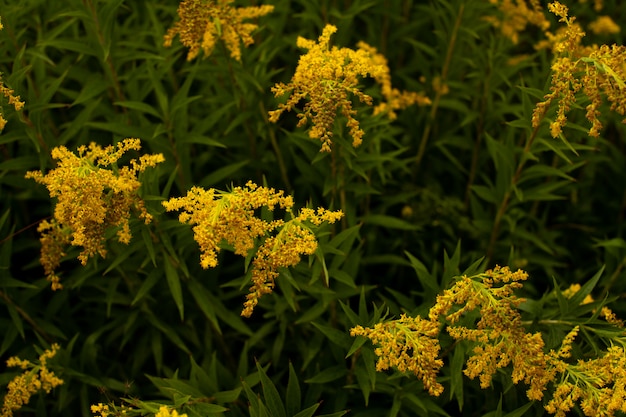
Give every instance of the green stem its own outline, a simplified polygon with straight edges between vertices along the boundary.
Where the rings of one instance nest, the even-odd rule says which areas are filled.
[[[515,172],[511,180],[511,182],[501,202],[495,217],[487,251],[486,260],[488,264],[491,262],[495,248],[496,241],[499,235],[501,223],[505,213],[509,206],[511,195],[514,188],[518,182],[521,176],[521,174],[528,158],[524,157],[530,152],[530,149],[538,132],[540,124],[538,123],[527,140]]]
[[[461,4],[450,38],[446,55],[440,78],[440,86],[435,93],[426,125],[424,129],[415,162],[415,168],[414,172],[416,175],[424,155],[431,131],[438,109],[439,104],[443,91],[443,87],[446,83],[454,49],[456,42],[464,10],[464,4]]]

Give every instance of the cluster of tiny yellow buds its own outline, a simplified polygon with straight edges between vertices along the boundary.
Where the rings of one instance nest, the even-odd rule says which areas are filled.
[[[217,263],[217,254],[220,250],[220,243],[224,240],[233,246],[237,254],[245,257],[255,245],[255,239],[265,235],[283,224],[283,220],[265,221],[255,216],[255,210],[263,206],[271,210],[278,206],[283,209],[290,209],[294,203],[291,196],[284,196],[282,191],[276,191],[272,188],[260,187],[249,181],[245,187],[236,187],[229,193],[220,193],[213,189],[206,190],[199,187],[193,187],[185,197],[172,198],[162,203],[167,211],[182,210],[178,221],[193,225],[194,238],[199,245],[201,252],[200,263],[203,268],[215,267]]]
[[[413,372],[423,383],[430,395],[439,396],[443,391],[443,386],[436,380],[438,372],[443,365],[443,361],[438,357],[440,349],[438,338],[439,330],[438,323],[418,317],[410,317],[403,314],[399,319],[378,323],[372,328],[366,328],[359,326],[352,328],[350,332],[351,336],[363,336],[369,338],[377,347],[375,352],[379,359],[376,366],[378,371],[383,371],[391,368],[395,368],[402,372]]]
[[[317,226],[321,225],[323,222],[334,223],[343,217],[343,213],[339,211],[331,211],[321,208],[316,211],[305,208],[294,218],[284,224],[276,236],[267,237],[263,243],[258,249],[252,262],[252,285],[247,296],[241,315],[245,317],[250,317],[261,296],[271,293],[275,285],[275,280],[279,275],[279,269],[294,266],[301,262],[301,255],[312,255],[316,250],[318,245],[316,237],[312,230],[301,222],[308,221]]]
[[[90,409],[93,414],[99,417],[107,417],[111,414],[109,410],[109,405],[100,403],[92,405],[91,405]]]
[[[550,25],[541,7],[539,0],[489,0],[490,3],[497,6],[501,16],[486,16],[484,19],[492,24],[494,27],[499,28],[502,34],[516,44],[519,42],[519,34],[525,31],[527,25],[533,25],[545,31]]]
[[[105,231],[110,228],[117,228],[118,241],[127,244],[131,238],[129,222],[131,208],[139,212],[139,216],[146,223],[151,222],[151,215],[146,211],[143,200],[137,194],[141,184],[136,176],[149,167],[153,167],[164,160],[163,155],[144,155],[138,160],[131,160],[130,165],[118,169],[117,162],[126,151],[140,149],[140,139],[126,139],[115,146],[101,147],[95,143],[79,147],[77,156],[63,146],[52,149],[52,157],[58,161],[57,166],[45,175],[40,171],[31,171],[26,174],[26,178],[31,178],[47,187],[50,197],[57,199],[52,222],[43,221],[38,229],[41,234],[41,262],[47,277],[53,284],[53,289],[62,288],[55,271],[65,253],[64,248],[68,245],[83,247],[78,259],[85,265],[89,258],[97,254],[105,257],[107,252],[105,248]]]
[[[269,112],[269,120],[276,123],[283,112],[290,111],[303,99],[308,100],[299,116],[298,127],[304,126],[310,120],[313,125],[309,132],[309,138],[319,139],[322,144],[321,151],[326,152],[331,151],[334,122],[338,111],[347,119],[346,125],[353,140],[352,144],[355,148],[361,144],[364,133],[354,116],[356,112],[348,95],[355,95],[361,102],[372,105],[372,98],[358,89],[359,77],[370,77],[383,80],[388,69],[367,51],[363,49],[354,50],[347,48],[329,47],[330,37],[338,29],[332,25],[326,25],[317,42],[299,37],[296,45],[309,51],[300,57],[296,70],[289,84],[279,83],[271,88],[275,96],[290,95],[286,103],[280,103],[277,109]]]
[[[453,286],[438,297],[429,314],[430,320],[438,322],[442,315],[449,324],[457,323],[465,314],[478,309],[481,315],[474,330],[463,326],[447,326],[447,332],[455,339],[475,342],[472,355],[468,360],[464,371],[465,375],[473,379],[479,376],[481,387],[486,388],[490,386],[494,374],[501,368],[513,364],[512,377],[514,384],[522,381],[529,387],[527,394],[530,399],[540,400],[547,383],[553,379],[556,369],[548,365],[549,357],[543,353],[544,343],[540,333],[530,334],[523,328],[520,315],[516,308],[523,300],[514,296],[514,290],[521,287],[521,282],[527,279],[527,273],[520,270],[513,272],[507,267],[497,267],[472,277],[462,276]]]
[[[378,65],[384,69],[374,76],[375,80],[381,87],[381,92],[384,99],[381,103],[374,107],[374,115],[382,113],[385,114],[392,120],[397,117],[396,110],[403,109],[412,105],[424,106],[432,104],[430,99],[422,92],[402,91],[392,87],[390,71],[386,57],[378,52],[377,49],[362,41],[357,44],[357,48],[366,52],[369,54],[374,65]]]
[[[567,366],[560,381],[555,388],[553,397],[545,406],[546,411],[557,416],[564,416],[578,403],[583,412],[587,416],[613,416],[617,413],[626,413],[626,354],[623,347],[613,346],[601,357],[584,361],[580,359],[577,364]]]
[[[586,118],[592,123],[588,133],[593,137],[598,137],[602,128],[602,124],[598,118],[600,114],[599,108],[603,102],[602,95],[611,103],[610,109],[623,116],[626,114],[626,69],[623,63],[626,58],[626,50],[624,46],[608,45],[585,47],[581,45],[581,40],[585,35],[580,26],[574,23],[574,17],[568,17],[568,8],[558,2],[554,2],[549,5],[549,9],[568,25],[562,35],[553,37],[553,51],[558,55],[552,66],[552,78],[550,91],[536,107],[533,113],[532,121],[534,128],[539,125],[552,101],[558,100],[558,108],[556,117],[549,127],[553,137],[558,137],[567,122],[566,114],[576,101],[576,94],[581,91],[590,101],[586,108]]]
[[[464,314],[477,308],[490,308],[503,303],[507,305],[517,305],[523,300],[516,298],[513,294],[514,290],[521,287],[520,281],[526,280],[528,276],[526,272],[519,270],[513,273],[509,267],[496,266],[492,269],[472,277],[462,276],[453,286],[437,296],[436,302],[429,312],[429,318],[435,322],[443,315],[446,321],[452,324],[456,323]],[[455,306],[462,306],[455,311],[449,314]]]
[[[14,95],[14,91],[4,85],[1,74],[0,75],[0,92],[4,97],[8,99],[9,104],[13,106],[16,111],[20,111],[24,106],[24,102],[20,100],[20,95]],[[2,113],[0,110],[0,132],[3,130],[7,122],[4,118]],[[4,27],[0,21],[0,31]]]
[[[155,417],[187,417],[187,414],[180,414],[174,409],[172,409],[166,406],[161,406],[158,411],[155,415]]]
[[[601,311],[601,316],[604,317],[607,322],[617,327],[624,328],[626,325],[623,320],[619,319],[615,313],[607,306],[603,306],[600,311]],[[563,295],[567,298],[572,298],[581,288],[580,284],[571,284],[570,287],[563,291]],[[594,302],[595,300],[591,294],[587,294],[581,303],[581,305],[588,304]]]
[[[621,29],[619,25],[615,23],[611,17],[606,15],[604,16],[599,16],[595,21],[591,22],[588,26],[591,32],[597,35],[604,35],[617,34],[621,32]]]
[[[252,32],[257,29],[258,25],[250,23],[244,23],[244,20],[254,19],[265,15],[273,11],[274,6],[268,5],[245,7],[234,7],[230,5],[234,0],[184,0],[179,4],[178,13],[180,19],[167,32],[164,37],[164,46],[170,47],[174,37],[178,34],[183,45],[189,48],[187,60],[192,60],[203,50],[206,58],[211,54],[217,41],[220,37],[230,52],[231,57],[239,61],[241,60],[241,42],[246,47],[254,43]]]
[[[341,210],[333,211],[320,207],[316,210],[309,208],[304,208],[300,209],[299,213],[295,218],[296,221],[308,221],[317,226],[318,226],[325,222],[334,223],[342,218],[344,214]]]
[[[41,390],[48,393],[54,388],[64,383],[63,381],[47,368],[47,360],[55,356],[59,349],[59,345],[53,344],[50,349],[46,350],[40,355],[38,365],[15,357],[10,358],[7,362],[7,366],[12,367],[18,367],[27,371],[17,376],[10,381],[7,387],[7,392],[4,398],[0,416],[5,417],[12,417],[14,411],[18,410],[24,405],[28,404],[32,395]]]

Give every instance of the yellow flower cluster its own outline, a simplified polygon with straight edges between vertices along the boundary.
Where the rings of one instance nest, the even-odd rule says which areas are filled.
[[[106,404],[99,403],[97,404],[91,405],[91,412],[98,417],[109,417],[128,414],[131,415],[139,415],[137,410],[124,405],[118,406],[113,405],[113,411],[110,406]],[[187,417],[187,414],[179,414],[176,410],[166,406],[161,406],[158,412],[154,414],[154,417]],[[145,415],[142,412],[141,415]]]
[[[626,353],[623,346],[611,346],[604,355],[598,358],[584,361],[580,360],[575,364],[567,365],[560,380],[555,387],[553,397],[545,406],[546,411],[559,417],[564,417],[574,406],[578,402],[585,415],[590,417],[603,416],[614,416],[616,412],[626,412]]]
[[[607,306],[603,306],[600,311],[601,316],[609,323],[615,326],[623,328],[625,327],[624,321],[618,318],[614,312]],[[573,284],[563,292],[563,295],[568,298],[573,297],[581,288],[581,284]],[[581,303],[581,305],[588,304],[594,302],[595,300],[591,294],[588,294]]]
[[[273,11],[274,6],[266,5],[247,7],[234,7],[230,5],[234,0],[184,0],[179,4],[178,13],[180,19],[167,32],[164,37],[164,46],[169,47],[177,33],[183,45],[189,48],[187,60],[192,60],[199,54],[200,50],[204,51],[205,56],[209,56],[215,47],[217,40],[221,38],[230,52],[231,57],[239,61],[241,60],[241,42],[247,47],[255,42],[250,34],[259,27],[251,23],[244,23],[244,20],[257,18]]]
[[[4,97],[8,99],[8,103],[14,107],[16,111],[20,111],[24,106],[24,102],[21,100],[19,95],[14,95],[14,91],[4,85],[1,74],[0,75],[0,92]],[[4,118],[2,113],[0,110],[0,132],[3,130],[7,122]],[[0,31],[4,27],[0,21]]]
[[[482,389],[490,386],[493,376],[498,369],[513,365],[512,377],[514,384],[523,381],[529,386],[528,395],[530,399],[542,399],[543,390],[551,375],[547,370],[547,359],[543,352],[544,343],[540,333],[528,334],[522,326],[521,317],[516,308],[524,300],[514,296],[514,290],[522,286],[521,282],[527,279],[527,274],[520,270],[513,272],[507,267],[497,267],[472,277],[463,276],[453,286],[437,297],[437,301],[430,311],[429,318],[438,322],[441,316],[451,325],[457,323],[465,314],[478,309],[481,317],[473,329],[462,326],[448,326],[447,331],[455,339],[476,342],[472,356],[468,359],[464,373],[472,379],[479,376]]]
[[[304,222],[319,225],[324,222],[334,223],[344,215],[341,211],[302,209],[300,213],[287,222],[280,220],[266,221],[255,216],[255,210],[265,207],[271,211],[278,207],[290,213],[294,204],[292,196],[285,196],[283,192],[248,182],[245,187],[236,187],[230,192],[219,192],[214,189],[206,190],[195,186],[183,197],[172,198],[162,203],[167,211],[180,210],[179,221],[193,225],[194,238],[201,248],[200,265],[204,268],[214,267],[218,264],[217,255],[220,250],[220,244],[224,241],[233,246],[235,254],[245,257],[255,246],[257,239],[263,240],[252,262],[252,284],[241,316],[250,317],[261,296],[272,292],[279,268],[293,266],[299,263],[301,254],[313,254],[317,247],[317,241],[312,231]]]
[[[31,178],[47,186],[51,198],[57,198],[54,213],[54,219],[50,221],[42,221],[38,229],[41,234],[41,262],[47,277],[52,283],[52,289],[63,288],[55,271],[65,253],[64,248],[68,245],[83,247],[78,257],[82,264],[86,264],[89,258],[97,254],[105,257],[107,252],[105,248],[105,231],[112,227],[117,228],[118,241],[128,244],[131,238],[129,222],[131,208],[136,209],[146,224],[152,219],[138,193],[141,184],[136,175],[165,160],[161,154],[141,156],[138,160],[132,159],[129,166],[118,167],[117,162],[125,152],[132,150],[139,151],[141,147],[139,139],[126,139],[115,146],[101,147],[95,143],[79,147],[77,156],[63,146],[52,149],[52,157],[58,161],[57,167],[45,175],[40,171],[31,171],[26,174],[26,178]]]
[[[179,414],[175,409],[171,409],[165,406],[161,406],[159,410],[155,415],[155,417],[187,417],[187,414]]]
[[[399,319],[376,324],[373,328],[353,327],[351,336],[366,336],[379,346],[374,352],[378,357],[377,370],[381,371],[393,367],[401,371],[411,371],[420,378],[431,395],[440,395],[444,388],[435,379],[443,363],[438,357],[440,347],[438,338],[441,321],[448,324],[447,333],[458,341],[464,340],[474,343],[473,351],[466,363],[464,374],[472,379],[479,376],[481,388],[488,388],[498,370],[512,365],[512,381],[516,384],[522,381],[528,386],[526,393],[530,400],[539,401],[543,399],[550,384],[554,387],[552,398],[544,404],[548,413],[563,416],[577,404],[587,416],[613,416],[617,411],[626,412],[626,340],[620,336],[613,341],[621,346],[612,346],[600,358],[578,361],[575,365],[565,361],[571,357],[572,345],[580,329],[576,325],[564,338],[558,350],[545,351],[545,343],[540,333],[527,333],[522,324],[521,317],[517,308],[523,300],[515,296],[514,291],[522,286],[528,275],[520,270],[513,272],[507,267],[497,267],[472,277],[462,276],[448,289],[438,296],[426,319],[403,316]],[[608,309],[602,312],[611,324],[622,325]],[[569,298],[580,289],[574,286],[564,292]],[[473,328],[457,324],[467,317]],[[477,311],[479,315],[477,322],[473,313]]]
[[[330,36],[338,30],[335,26],[327,24],[317,42],[299,37],[296,46],[309,51],[300,57],[296,70],[289,84],[278,83],[271,89],[276,97],[290,94],[286,103],[280,103],[277,109],[269,112],[269,120],[276,123],[283,112],[292,110],[303,99],[308,99],[302,112],[298,114],[299,122],[297,127],[302,127],[310,120],[313,126],[309,131],[309,138],[321,140],[321,152],[331,152],[334,122],[338,111],[347,119],[346,125],[352,138],[352,144],[355,148],[361,144],[364,133],[355,117],[356,113],[349,95],[357,97],[360,102],[372,105],[372,97],[360,91],[358,87],[359,77],[373,77],[382,87],[382,93],[386,102],[376,107],[375,113],[387,112],[391,118],[396,117],[395,110],[414,104],[425,105],[430,104],[430,100],[421,93],[401,92],[391,87],[391,80],[386,58],[378,53],[376,49],[363,42],[359,43],[357,50],[330,46]]]
[[[364,42],[359,42],[357,45],[358,50],[366,51],[370,56],[373,65],[382,67],[383,71],[372,75],[377,83],[381,85],[381,93],[384,99],[381,103],[374,107],[374,114],[387,114],[392,121],[397,117],[396,110],[404,109],[412,105],[425,106],[432,104],[431,99],[426,96],[424,92],[402,91],[392,87],[390,71],[386,57],[378,52],[377,49]]]
[[[484,19],[490,22],[494,27],[499,28],[502,34],[516,44],[519,42],[519,34],[524,31],[529,24],[539,27],[542,30],[547,30],[551,24],[546,18],[539,0],[506,0],[489,0],[490,3],[497,6],[501,16],[486,16]]]
[[[63,384],[63,381],[47,368],[47,360],[55,356],[60,347],[55,343],[50,349],[46,350],[40,355],[38,365],[16,357],[12,357],[7,360],[7,367],[17,367],[27,371],[12,379],[7,386],[7,392],[4,398],[0,417],[12,417],[14,411],[19,410],[23,405],[27,405],[32,395],[41,390],[48,393],[54,388]]]
[[[620,33],[621,29],[619,25],[616,24],[610,16],[600,16],[594,21],[589,24],[589,30],[595,34],[600,35],[607,35]]]
[[[552,2],[548,7],[550,11],[559,17],[559,21],[567,24],[566,29],[552,37],[553,50],[557,56],[552,65],[552,77],[550,91],[536,107],[533,113],[532,122],[534,127],[538,127],[547,110],[554,101],[558,102],[556,118],[550,125],[550,130],[553,137],[559,136],[567,122],[566,115],[576,101],[576,96],[581,90],[590,101],[586,108],[586,117],[591,124],[588,134],[593,137],[598,137],[602,124],[598,118],[600,114],[599,109],[603,102],[603,95],[611,104],[610,109],[623,116],[626,112],[626,68],[623,64],[626,59],[626,47],[615,45],[610,46],[606,45],[585,47],[580,44],[585,34],[575,22],[575,17],[568,16],[568,8],[559,2]]]
[[[425,388],[431,395],[438,396],[442,393],[444,388],[436,379],[438,371],[443,365],[443,361],[438,358],[440,347],[438,339],[439,329],[438,323],[418,317],[409,317],[403,314],[399,319],[377,324],[372,328],[365,328],[358,326],[351,329],[350,334],[354,336],[367,336],[371,341],[380,346],[375,349],[375,354],[379,357],[376,367],[377,371],[383,371],[393,367],[402,372],[410,371],[422,380]]]

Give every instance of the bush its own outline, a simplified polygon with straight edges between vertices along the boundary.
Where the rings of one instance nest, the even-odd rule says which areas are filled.
[[[626,252],[623,227],[626,212],[624,118],[626,110],[626,52],[616,20],[626,12],[620,1],[558,3],[443,0],[427,2],[358,0],[178,1],[71,0],[60,2],[26,0],[2,5],[0,153],[0,300],[8,314],[0,317],[3,401],[2,415],[292,416],[535,415],[618,415],[626,410],[626,339],[623,328]]]

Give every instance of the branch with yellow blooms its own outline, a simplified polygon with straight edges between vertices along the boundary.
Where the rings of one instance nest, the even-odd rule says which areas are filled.
[[[48,280],[52,282],[52,290],[63,288],[59,278],[55,272],[64,256],[67,245],[83,247],[78,258],[84,266],[88,259],[98,254],[106,258],[105,237],[106,231],[111,228],[117,229],[118,242],[128,244],[132,237],[129,223],[132,209],[139,213],[138,217],[148,224],[152,219],[138,193],[141,184],[136,175],[164,161],[163,154],[144,155],[138,159],[131,159],[128,166],[118,167],[117,162],[125,152],[132,150],[139,151],[141,147],[139,139],[126,139],[116,145],[103,148],[95,143],[79,147],[77,155],[62,146],[52,149],[52,157],[58,161],[57,166],[45,175],[40,171],[31,171],[26,174],[26,178],[31,178],[47,187],[51,198],[56,198],[54,217],[51,221],[45,220],[40,223],[38,230],[41,234],[41,262]]]
[[[558,137],[567,123],[567,114],[577,100],[577,94],[581,92],[591,101],[586,107],[586,118],[591,124],[588,134],[592,137],[598,137],[603,126],[598,117],[605,96],[610,105],[610,109],[622,116],[626,116],[626,67],[623,63],[626,59],[626,47],[619,45],[583,46],[581,42],[585,35],[581,27],[575,22],[576,18],[569,15],[568,8],[556,0],[548,5],[548,9],[558,17],[560,22],[567,24],[565,30],[549,38],[556,57],[552,65],[552,77],[550,91],[536,107],[533,113],[532,120],[533,127],[538,127],[553,102],[558,102],[556,117],[550,124],[550,132],[553,137]]]
[[[254,43],[251,33],[258,28],[258,24],[244,23],[244,20],[254,19],[265,15],[273,11],[274,6],[270,5],[243,7],[234,7],[230,5],[234,0],[184,0],[179,4],[178,13],[180,19],[167,32],[164,37],[164,46],[170,47],[174,37],[178,34],[183,45],[189,48],[187,60],[193,60],[199,53],[201,49],[207,58],[212,52],[218,39],[222,39],[229,51],[232,58],[241,61],[241,53],[240,42],[246,47]]]
[[[2,74],[0,74],[0,92],[8,101],[9,105],[13,106],[16,111],[20,111],[24,106],[24,102],[22,102],[19,95],[15,95],[13,90],[5,86],[4,82],[2,78]],[[0,107],[0,132],[3,130],[7,122],[4,118]],[[0,21],[0,31],[4,27]]]
[[[293,198],[271,188],[259,186],[249,181],[245,187],[235,187],[231,192],[220,192],[214,189],[205,190],[199,187],[193,187],[186,196],[173,198],[162,203],[167,211],[182,211],[179,216],[179,222],[193,225],[194,238],[200,247],[200,265],[204,268],[215,267],[218,263],[217,257],[222,241],[232,245],[235,254],[245,257],[257,244],[258,240],[262,241],[259,246],[252,262],[252,283],[241,316],[250,317],[260,297],[273,291],[279,268],[284,268],[296,265],[301,261],[301,255],[312,255],[317,248],[317,239],[310,225],[319,227],[323,222],[334,223],[344,215],[341,211],[330,211],[323,208],[316,210],[304,208],[295,216],[292,211],[294,204]],[[255,211],[262,207],[272,211],[277,207],[286,210],[291,217],[289,221],[281,220],[266,221],[255,216]]]
[[[309,138],[317,139],[322,143],[321,152],[331,152],[334,122],[338,112],[347,119],[346,125],[352,138],[352,146],[357,147],[361,145],[364,132],[355,116],[357,113],[349,96],[354,96],[367,105],[373,105],[372,97],[362,92],[358,87],[359,77],[373,77],[381,86],[385,101],[376,107],[374,113],[387,113],[391,119],[396,117],[395,111],[414,104],[429,105],[431,101],[422,93],[400,91],[391,87],[390,71],[385,57],[378,53],[376,49],[363,42],[359,42],[357,50],[330,46],[330,36],[338,30],[334,25],[326,24],[317,42],[298,36],[297,46],[308,51],[300,57],[295,73],[288,84],[278,83],[271,89],[276,97],[289,94],[288,102],[279,104],[277,109],[269,112],[269,121],[276,122],[284,112],[293,110],[302,99],[308,100],[299,116],[298,128],[304,126],[310,120],[313,126],[309,131]]]
[[[556,416],[563,416],[577,404],[587,416],[614,416],[617,411],[626,411],[626,340],[623,330],[611,340],[611,346],[598,358],[570,362],[572,347],[581,327],[575,325],[564,338],[558,350],[547,350],[541,332],[531,333],[526,331],[517,307],[525,300],[516,296],[513,291],[521,288],[528,275],[520,270],[513,272],[507,267],[497,266],[491,270],[471,276],[460,276],[452,286],[437,297],[426,318],[403,315],[398,319],[378,323],[372,328],[357,326],[351,329],[351,336],[365,336],[378,346],[374,352],[378,356],[377,371],[383,371],[393,367],[401,372],[410,372],[420,378],[429,394],[439,396],[445,388],[437,379],[437,375],[444,362],[439,356],[441,348],[438,338],[444,328],[454,340],[470,342],[474,347],[463,372],[470,379],[479,378],[481,389],[489,388],[498,370],[512,367],[511,376],[514,385],[522,382],[528,387],[526,394],[529,400],[542,401],[551,388],[553,392],[552,397],[544,403],[545,411]],[[619,326],[623,325],[607,307],[600,311],[610,325]],[[563,293],[570,298],[579,288],[573,287]],[[584,302],[592,302],[588,297]]]
[[[53,372],[48,369],[47,361],[55,356],[59,349],[59,345],[55,344],[50,348],[44,351],[39,357],[38,363],[34,363],[27,360],[23,360],[17,357],[12,357],[7,360],[7,367],[21,368],[24,372],[11,380],[7,387],[7,391],[4,397],[2,409],[0,411],[0,417],[12,417],[13,413],[29,403],[31,397],[40,390],[50,394],[52,389],[63,384],[63,380],[57,377]]]

